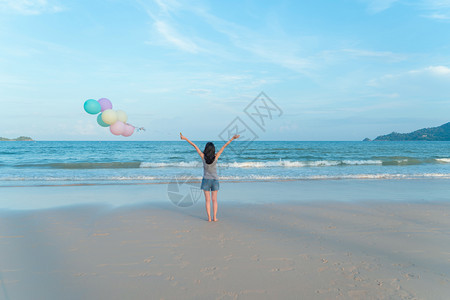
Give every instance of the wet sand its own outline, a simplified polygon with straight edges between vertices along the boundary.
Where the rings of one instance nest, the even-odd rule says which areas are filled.
[[[281,201],[265,191],[260,203],[227,202],[225,197],[219,199],[219,222],[206,222],[203,200],[190,207],[180,208],[167,201],[137,203],[130,205],[113,206],[99,203],[30,210],[0,210],[0,298],[7,299],[450,299],[450,201],[433,201],[395,202],[384,199],[377,201],[341,201],[317,200]],[[36,200],[46,196],[69,193],[74,197],[83,197],[87,187],[70,187],[42,189]],[[250,183],[235,189],[246,195],[245,191],[254,187]],[[21,193],[29,193],[30,188],[19,188]],[[107,187],[98,187],[99,191],[107,194]],[[143,197],[144,193],[136,192],[135,197]]]

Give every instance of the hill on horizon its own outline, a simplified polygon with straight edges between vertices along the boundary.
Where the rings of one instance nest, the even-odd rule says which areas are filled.
[[[450,122],[449,122],[437,127],[424,128],[408,133],[401,133],[393,132],[389,134],[385,135],[381,135],[375,138],[374,141],[450,141]],[[364,140],[368,140],[367,138]]]
[[[25,136],[21,136],[14,139],[12,139],[1,137],[0,136],[0,141],[35,141],[30,137]]]

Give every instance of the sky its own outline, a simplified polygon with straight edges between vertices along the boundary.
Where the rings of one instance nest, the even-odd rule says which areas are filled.
[[[12,138],[23,135],[39,140],[177,140],[179,131],[192,140],[220,140],[220,136],[237,117],[261,140],[339,141],[359,140],[393,132],[409,132],[420,128],[437,126],[450,121],[450,0],[407,0],[259,1],[105,0],[73,1],[51,0],[0,0],[0,136]],[[108,128],[97,126],[96,117],[83,111],[84,100],[109,98],[115,107],[128,113],[128,123],[147,129],[128,138],[111,134]],[[262,91],[280,110],[266,118],[263,129],[245,112],[246,107],[255,107]]]

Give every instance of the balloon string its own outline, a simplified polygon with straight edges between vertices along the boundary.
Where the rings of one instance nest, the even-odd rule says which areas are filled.
[[[135,131],[138,132],[142,131],[146,131],[147,130],[143,127],[138,127],[140,128],[136,127],[135,126]]]

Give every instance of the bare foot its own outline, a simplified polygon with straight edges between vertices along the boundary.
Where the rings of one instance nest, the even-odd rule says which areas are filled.
[[[210,217],[208,220],[208,222],[211,222],[212,221]]]
[[[214,218],[214,222],[217,222],[219,220],[216,218]]]

